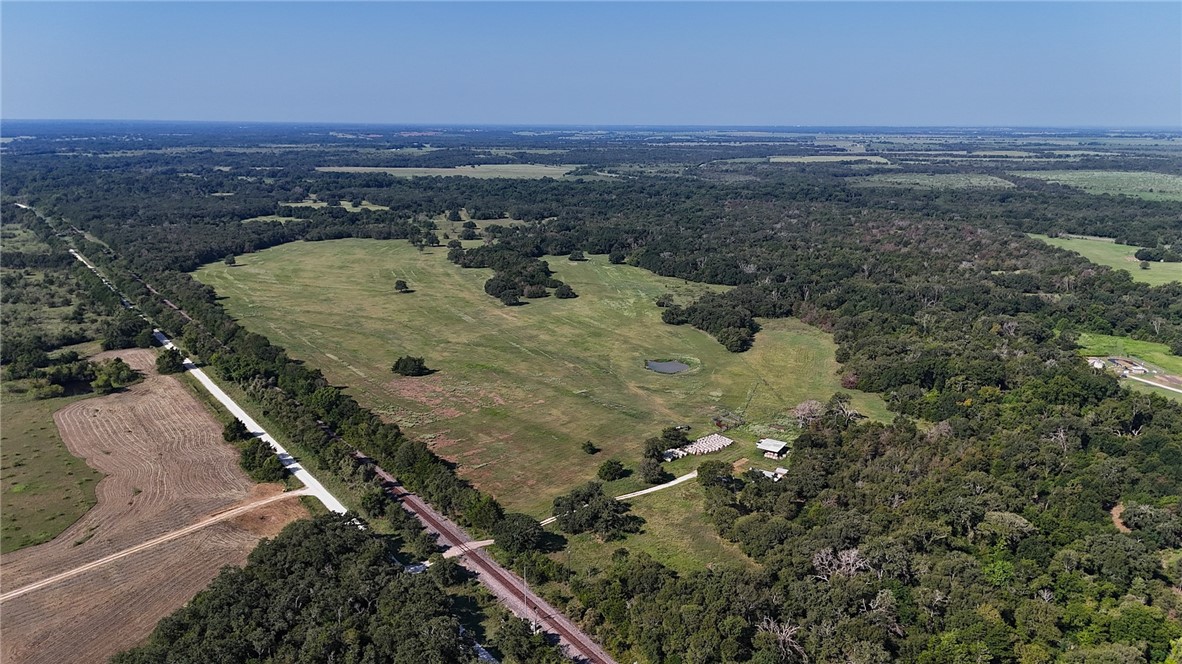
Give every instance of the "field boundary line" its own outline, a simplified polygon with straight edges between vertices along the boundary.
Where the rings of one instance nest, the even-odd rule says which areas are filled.
[[[287,498],[309,494],[307,488],[294,491],[286,492],[227,510],[178,530],[170,532],[134,546],[39,581],[0,595],[0,602],[13,599],[84,573],[123,558],[195,532],[213,524],[230,519],[265,505]]]

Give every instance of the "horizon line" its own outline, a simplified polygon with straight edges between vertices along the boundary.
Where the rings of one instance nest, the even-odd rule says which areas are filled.
[[[258,125],[284,126],[301,125],[434,128],[533,128],[556,129],[721,129],[731,130],[752,129],[941,129],[1036,130],[1057,129],[1062,130],[1165,131],[1182,133],[1182,122],[1178,125],[1035,124],[878,124],[868,123],[827,125],[802,123],[778,124],[673,123],[669,124],[651,123],[542,122],[536,123],[502,122],[351,121],[345,120],[241,120],[112,118],[0,118],[0,123],[84,123],[181,124]]]

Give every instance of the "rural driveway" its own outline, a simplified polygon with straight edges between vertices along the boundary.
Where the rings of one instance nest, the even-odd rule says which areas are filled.
[[[614,498],[617,500],[625,500],[655,492],[672,487],[697,477],[699,471],[695,470],[669,482],[656,486],[634,492],[621,495]],[[554,523],[557,519],[555,515],[541,521],[540,524],[544,526]]]
[[[1133,376],[1127,376],[1128,379],[1136,381],[1156,387],[1182,394],[1182,389],[1177,388],[1141,378]]]

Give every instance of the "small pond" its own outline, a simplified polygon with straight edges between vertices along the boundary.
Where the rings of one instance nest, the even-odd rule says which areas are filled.
[[[689,365],[679,361],[660,361],[646,360],[645,365],[647,369],[664,374],[675,374],[683,372],[689,369]]]

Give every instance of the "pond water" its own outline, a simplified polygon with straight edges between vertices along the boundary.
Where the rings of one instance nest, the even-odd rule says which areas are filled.
[[[647,369],[660,373],[667,374],[675,374],[683,372],[691,368],[687,364],[677,361],[658,361],[646,360],[645,365]]]

